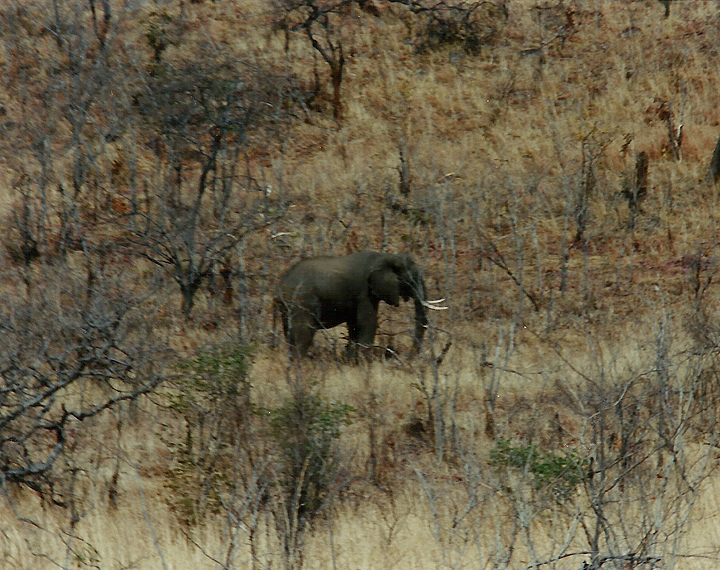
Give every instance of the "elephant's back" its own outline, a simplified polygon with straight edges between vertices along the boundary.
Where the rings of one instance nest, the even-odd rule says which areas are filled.
[[[310,279],[316,279],[323,274],[331,271],[337,264],[337,258],[329,256],[320,256],[302,260],[298,262],[289,269],[280,277],[280,286],[297,285]]]
[[[372,264],[379,254],[371,251],[362,251],[339,257],[331,256],[317,256],[299,261],[288,270],[283,275],[280,279],[280,283],[292,283],[296,281],[324,275],[330,276],[340,273],[347,275],[352,275],[365,272],[365,268]]]
[[[367,268],[372,262],[376,254],[372,252],[359,252],[342,257],[320,256],[303,260],[295,264],[280,278],[279,289],[282,294],[292,291],[296,294],[315,294],[321,298],[332,298],[339,302],[346,296],[351,298],[357,296],[360,290],[367,286]]]

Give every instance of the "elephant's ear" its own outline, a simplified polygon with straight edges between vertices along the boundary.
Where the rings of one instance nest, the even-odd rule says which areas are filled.
[[[386,267],[372,272],[369,277],[369,288],[371,295],[382,300],[386,303],[393,306],[398,306],[400,299],[400,282],[398,276],[389,268]]]

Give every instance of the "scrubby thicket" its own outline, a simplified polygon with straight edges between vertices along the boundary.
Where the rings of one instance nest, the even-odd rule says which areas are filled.
[[[717,492],[720,379],[717,273],[720,160],[720,9],[716,2],[553,0],[446,1],[426,0],[4,0],[0,9],[0,496],[0,566],[10,568],[364,568],[707,568],[720,558]],[[444,298],[449,310],[433,314],[422,353],[411,358],[413,306],[381,309],[377,356],[355,363],[343,361],[344,329],[319,333],[310,359],[292,363],[272,321],[271,294],[280,274],[302,256],[349,253],[363,248],[410,254],[424,270],[429,298]]]

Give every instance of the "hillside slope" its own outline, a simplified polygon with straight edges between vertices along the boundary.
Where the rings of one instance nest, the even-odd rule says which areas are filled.
[[[12,568],[460,568],[696,568],[718,558],[717,452],[718,390],[718,189],[710,164],[720,132],[720,10],[716,2],[673,2],[667,19],[661,2],[498,0],[494,2],[316,1],[67,2],[7,0],[0,9],[0,243],[0,345],[0,471],[3,475],[0,563]],[[348,253],[364,249],[409,253],[423,270],[430,299],[442,298],[449,310],[432,313],[422,353],[412,356],[413,304],[382,305],[374,353],[357,363],[344,359],[345,327],[319,332],[309,360],[290,361],[272,317],[272,295],[281,273],[303,256]]]

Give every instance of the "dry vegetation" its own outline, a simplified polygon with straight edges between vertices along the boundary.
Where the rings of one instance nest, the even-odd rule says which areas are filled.
[[[526,0],[438,3],[433,0],[196,0],[5,0],[0,8],[0,285],[4,302],[0,305],[0,566],[19,569],[392,568],[707,568],[720,559],[718,444],[720,401],[718,295],[718,166],[710,163],[720,131],[720,9],[715,1],[671,2],[644,1]],[[302,256],[345,253],[365,249],[410,253],[423,269],[431,298],[445,298],[450,310],[433,315],[423,354],[410,358],[412,307],[382,309],[377,344],[394,349],[398,357],[351,364],[341,359],[344,329],[318,335],[312,359],[291,363],[271,324],[270,298],[279,274]]]

